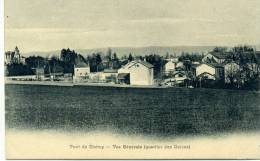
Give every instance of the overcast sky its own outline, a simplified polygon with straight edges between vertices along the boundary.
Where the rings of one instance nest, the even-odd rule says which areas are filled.
[[[128,46],[136,47],[141,46],[164,46],[187,45],[201,46],[208,45],[220,45],[253,44],[260,44],[260,0],[5,0],[5,50],[12,50],[17,45],[23,52],[34,51],[41,51],[58,50],[69,47],[75,49]]]

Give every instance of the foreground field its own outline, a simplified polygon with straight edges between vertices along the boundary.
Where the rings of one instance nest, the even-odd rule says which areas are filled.
[[[72,87],[56,86],[24,85],[18,85],[10,84],[6,86],[6,120],[7,128],[24,129],[52,129],[64,131],[88,131],[109,129],[122,134],[138,134],[155,136],[192,135],[204,135],[228,132],[240,131],[240,132],[260,130],[260,105],[259,93],[250,91],[215,90],[211,89],[183,89],[179,88],[167,89],[119,88],[111,87],[98,87],[76,86]]]

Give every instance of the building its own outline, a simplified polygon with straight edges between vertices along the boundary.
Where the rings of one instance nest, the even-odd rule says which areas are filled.
[[[224,63],[228,55],[232,53],[228,52],[216,52],[212,51],[214,52],[209,52],[207,55],[202,58],[202,62],[207,63],[216,63],[220,64]]]
[[[186,71],[174,71],[171,76],[170,78],[164,80],[164,84],[169,86],[173,86],[185,83],[185,80],[188,80],[188,78],[185,72]]]
[[[117,69],[104,69],[103,74],[103,76],[106,81],[106,82],[110,82],[117,83],[118,71]]]
[[[140,60],[138,61],[132,61],[128,63],[124,66],[118,70],[118,81],[121,83],[128,83],[132,85],[153,85],[154,81],[153,75],[154,75],[153,69],[153,65],[144,61],[140,61]]]
[[[14,51],[9,51],[5,52],[5,64],[16,63],[24,63],[22,62],[26,59],[23,57],[23,60],[20,54],[20,52],[17,46],[16,46]]]
[[[90,72],[90,68],[89,65],[83,62],[81,62],[77,64],[74,67],[73,83],[74,82],[79,82],[86,81],[89,77]]]
[[[170,73],[174,72],[176,67],[176,63],[172,61],[170,61],[166,63],[164,67],[165,74],[168,75]]]
[[[192,67],[194,75],[198,78],[200,78],[216,80],[222,79],[224,76],[224,69],[222,65],[218,64],[211,64],[201,63],[203,64],[193,65]]]
[[[177,83],[175,84],[184,83],[185,80],[188,79],[186,73],[183,71],[177,71],[173,73],[173,77],[175,82]]]
[[[178,68],[178,70],[183,70],[184,68],[184,63],[180,61],[181,62],[177,62],[175,68],[177,70],[176,68]]]
[[[237,63],[233,62],[229,62],[231,63],[227,63],[224,65],[225,81],[226,83],[230,83],[232,81],[236,81],[236,77],[235,79],[237,73],[240,71],[240,67]]]

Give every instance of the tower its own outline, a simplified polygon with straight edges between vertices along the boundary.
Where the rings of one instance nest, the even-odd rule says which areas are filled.
[[[17,46],[16,45],[14,52],[14,62],[19,63],[21,62],[21,59],[19,50]]]

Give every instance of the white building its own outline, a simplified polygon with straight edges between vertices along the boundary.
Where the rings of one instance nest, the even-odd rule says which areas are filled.
[[[180,61],[181,62],[177,62],[175,68],[184,68],[184,63]]]
[[[81,62],[81,63],[75,65],[74,67],[74,71],[73,82],[80,82],[88,79],[89,77],[90,71],[90,67],[85,63]]]
[[[172,61],[170,61],[166,63],[164,67],[165,71],[166,76],[167,75],[172,72],[174,72],[176,67],[176,63]]]
[[[116,69],[105,69],[102,73],[102,77],[105,81],[109,83],[109,82],[112,83],[117,83],[118,70]]]
[[[215,80],[216,78],[216,68],[214,66],[207,64],[203,63],[201,64],[200,64],[194,67],[195,76],[198,77],[202,77]]]
[[[152,65],[149,63],[142,61],[132,61],[130,62],[118,70],[118,75],[119,79],[123,79],[120,77],[125,77],[126,80],[128,76],[130,85],[153,85],[153,65]],[[124,81],[127,82],[127,80]]]

